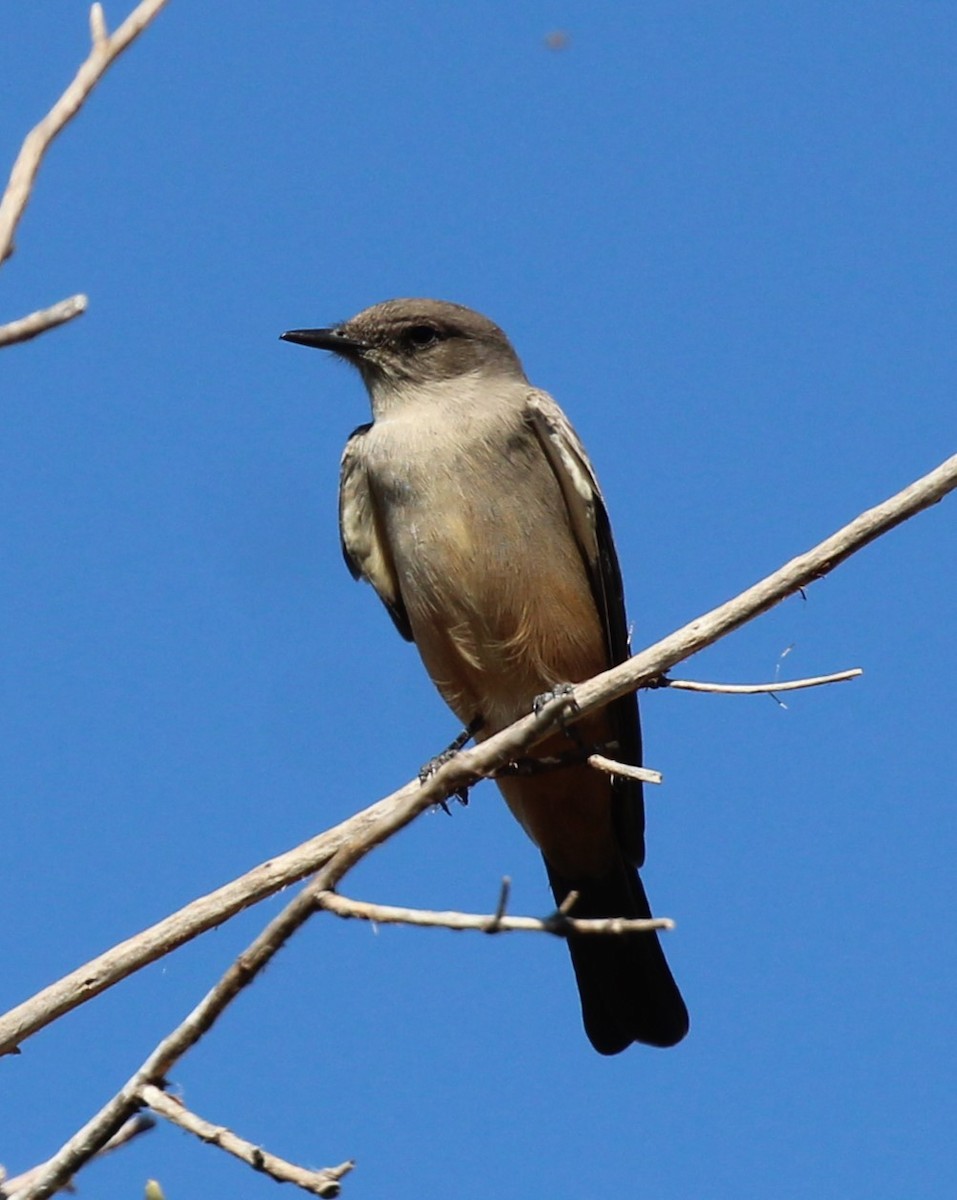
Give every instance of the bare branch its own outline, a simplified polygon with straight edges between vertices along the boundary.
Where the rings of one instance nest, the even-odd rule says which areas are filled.
[[[122,1147],[141,1135],[154,1128],[156,1123],[152,1117],[138,1113],[123,1124],[114,1136],[110,1138],[95,1157],[102,1157]],[[19,1190],[30,1187],[39,1177],[45,1165],[41,1165],[13,1177],[5,1178],[0,1168],[0,1200],[12,1195]],[[68,1186],[69,1181],[62,1186]]]
[[[103,7],[99,2],[92,4],[90,12],[90,29],[92,41],[95,48],[104,51],[109,38]]]
[[[13,344],[29,340],[53,328],[72,320],[86,311],[88,304],[88,298],[82,294],[77,294],[47,308],[33,312],[27,316],[0,326],[0,348]]]
[[[501,884],[499,896],[495,911],[487,928],[487,932],[496,932],[507,910],[511,888],[511,880],[509,876],[504,876]]]
[[[187,1132],[231,1154],[279,1182],[291,1183],[312,1194],[322,1197],[336,1197],[341,1193],[340,1179],[354,1168],[355,1163],[349,1160],[336,1167],[315,1171],[296,1165],[265,1151],[240,1137],[225,1127],[214,1125],[187,1109],[182,1103],[151,1083],[143,1087],[140,1093],[143,1102],[155,1112]]]
[[[107,34],[101,6],[96,3],[90,13],[92,49],[71,83],[50,111],[27,136],[15,162],[0,205],[0,264],[12,253],[15,232],[29,200],[40,164],[51,143],[74,116],[112,63],[150,23],[168,0],[142,0],[111,37]]]
[[[251,983],[292,935],[316,909],[316,894],[329,886],[324,880],[328,866],[274,918],[231,966],[219,981],[178,1027],[160,1042],[142,1065],[113,1098],[64,1144],[42,1169],[32,1186],[14,1194],[9,1200],[46,1200],[77,1172],[140,1105],[144,1086],[161,1084],[177,1061],[210,1029],[214,1022],[243,989]],[[440,795],[440,784],[435,783],[441,771],[418,789],[435,797]]]
[[[656,785],[662,783],[663,779],[661,772],[647,767],[639,767],[622,763],[599,754],[593,754],[587,757],[587,763],[594,768],[610,775]]]
[[[433,789],[440,788],[443,796],[452,795],[526,752],[566,720],[570,706],[576,715],[586,715],[666,673],[670,668],[822,576],[859,549],[903,521],[940,500],[957,486],[957,454],[882,504],[862,514],[821,543],[734,598],[698,618],[633,657],[550,701],[545,706],[442,765],[418,792],[407,787],[394,795],[395,804],[359,837],[342,846],[305,891],[332,889],[360,859],[436,802]]]
[[[375,827],[363,835],[360,846],[348,846],[341,850],[299,894],[272,920],[189,1015],[155,1049],[122,1089],[48,1161],[31,1187],[16,1193],[9,1200],[44,1200],[64,1185],[140,1104],[144,1088],[162,1083],[174,1065],[212,1026],[225,1009],[265,967],[288,939],[319,907],[328,907],[326,894],[333,882],[380,840]],[[443,775],[455,774],[456,763],[453,759],[416,790],[429,796],[425,808],[435,803]],[[558,933],[572,921],[564,914],[574,892],[554,917],[555,928],[547,931]],[[625,928],[635,923],[613,917],[602,932],[636,932]],[[547,719],[549,711],[561,713],[565,700],[561,697],[544,708],[538,719]],[[642,924],[642,928],[671,928],[671,923],[662,918]],[[475,917],[484,933],[491,930],[495,917]],[[401,803],[403,812],[415,803],[415,791]],[[502,928],[508,922],[534,919],[501,917]],[[601,925],[607,922],[588,922],[581,925]],[[467,914],[451,914],[469,921]],[[407,786],[397,797],[411,792]],[[599,932],[591,928],[581,932]]]
[[[605,936],[631,934],[659,930],[672,930],[675,922],[668,918],[635,919],[617,918],[575,919],[559,911],[545,918],[503,915],[497,912],[491,915],[472,914],[454,911],[434,911],[384,905],[351,899],[334,892],[325,892],[316,896],[317,906],[345,919],[360,919],[379,924],[399,924],[412,926],[487,933],[510,932],[529,932],[546,933],[562,937],[581,934]]]
[[[254,904],[313,874],[340,848],[392,809],[398,797],[420,791],[418,780],[403,789],[297,847],[262,864],[211,893],[197,899],[147,929],[122,942],[73,971],[0,1017],[0,1055],[17,1052],[19,1043],[70,1010],[81,1005],[123,979]],[[440,787],[431,786],[429,794],[438,798],[443,794]]]
[[[354,862],[432,805],[515,759],[550,732],[567,709],[568,698],[562,697],[441,766],[423,785],[416,779],[347,821],[190,904],[164,920],[86,964],[0,1018],[0,1054],[15,1052],[19,1043],[67,1011],[247,907],[325,865],[317,890],[330,890]],[[702,616],[620,665],[574,688],[574,697],[582,713],[593,712],[619,696],[661,677],[673,666],[820,577],[864,545],[938,501],[957,486],[957,454],[883,504],[864,513],[815,548],[798,557],[734,599]]]
[[[661,680],[658,686],[672,689],[706,693],[747,695],[791,691],[847,681],[863,675],[863,669],[856,668],[833,674],[791,681],[757,684],[729,684],[667,679]]]

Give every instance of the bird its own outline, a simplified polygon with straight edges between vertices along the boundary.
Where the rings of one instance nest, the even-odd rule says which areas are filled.
[[[532,386],[506,333],[490,319],[465,306],[442,300],[402,298],[381,302],[334,326],[286,331],[282,340],[330,352],[358,370],[369,396],[373,418],[349,436],[340,465],[339,513],[342,554],[353,577],[371,583],[401,636],[415,644],[431,680],[458,719],[480,742],[528,713],[538,697],[591,677],[624,660],[630,652],[621,573],[604,500],[591,462],[567,417],[549,394]],[[577,892],[570,916],[585,918],[650,918],[651,910],[638,870],[644,860],[644,809],[640,782],[600,773],[586,763],[587,754],[598,748],[631,765],[641,765],[641,740],[636,696],[630,694],[550,735],[531,754],[543,769],[497,778],[505,803],[540,851],[557,906]],[[636,1042],[663,1048],[677,1044],[689,1030],[688,1012],[654,931],[622,936],[572,934],[567,938],[587,1037],[600,1054],[614,1056]],[[548,770],[543,758],[564,764]]]

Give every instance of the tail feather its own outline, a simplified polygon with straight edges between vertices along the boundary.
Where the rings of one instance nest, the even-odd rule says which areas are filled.
[[[621,936],[581,935],[567,939],[580,996],[585,1031],[595,1050],[605,1055],[616,1055],[635,1041],[665,1048],[678,1043],[689,1030],[688,1012],[666,961],[656,933],[650,932]],[[585,918],[618,917],[651,918],[650,907],[637,870],[622,861],[619,869],[599,879],[567,880],[557,874],[546,861],[549,880],[557,904],[561,904],[572,889],[580,895],[570,915]]]

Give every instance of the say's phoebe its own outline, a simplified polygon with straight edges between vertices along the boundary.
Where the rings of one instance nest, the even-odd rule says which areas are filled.
[[[399,299],[375,305],[335,328],[287,331],[286,340],[331,351],[358,368],[370,395],[373,420],[351,434],[341,462],[340,524],[343,553],[353,575],[371,582],[402,636],[415,642],[431,679],[458,718],[482,740],[530,712],[535,698],[561,684],[580,682],[627,658],[629,647],[620,571],[601,492],[582,444],[554,399],[531,386],[505,333],[487,318],[463,306],[429,299]],[[640,765],[640,735],[636,697],[632,693],[576,724],[535,748],[536,758],[565,754],[577,743],[581,751],[569,765],[499,779],[498,784],[512,813],[541,850],[557,904],[573,889],[580,895],[572,910],[576,917],[651,917],[638,869],[644,858],[644,820],[641,784],[600,774],[582,761],[587,750],[598,748],[629,764]],[[585,935],[568,939],[587,1035],[598,1052],[615,1055],[633,1042],[672,1046],[688,1032],[687,1011],[654,932],[624,937]]]

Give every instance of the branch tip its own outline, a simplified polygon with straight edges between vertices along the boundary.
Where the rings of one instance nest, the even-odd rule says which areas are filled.
[[[92,42],[95,49],[102,51],[107,47],[109,40],[109,35],[102,3],[97,2],[92,4],[90,12],[90,29]]]
[[[506,912],[510,895],[511,883],[510,877],[504,876],[501,884],[499,896],[495,911],[490,920],[487,927],[487,932],[492,933],[496,932],[500,929],[502,921]]]
[[[663,783],[663,777],[660,771],[645,767],[638,767],[622,763],[599,754],[591,754],[586,760],[588,764],[594,768],[612,776],[657,785]]]
[[[777,700],[776,693],[833,684],[851,680],[862,676],[864,672],[861,668],[854,668],[833,674],[790,681],[777,681],[773,683],[743,684],[732,684],[669,679],[662,685],[671,689],[712,694],[732,694],[737,695],[770,694]],[[778,700],[781,707],[788,707]]]
[[[213,1145],[246,1163],[254,1169],[267,1175],[277,1182],[292,1183],[311,1194],[323,1197],[337,1197],[340,1193],[339,1180],[355,1166],[351,1160],[336,1167],[311,1170],[281,1158],[246,1140],[224,1126],[212,1123],[188,1109],[179,1098],[174,1098],[154,1084],[146,1083],[139,1088],[139,1100],[172,1124],[193,1135],[206,1144]]]
[[[51,329],[68,322],[83,314],[88,306],[88,298],[83,294],[77,294],[42,310],[38,310],[24,317],[0,327],[0,348],[10,345],[27,341]]]
[[[8,183],[0,201],[0,265],[12,254],[15,233],[30,198],[39,167],[51,143],[76,114],[109,67],[155,17],[169,0],[141,0],[112,36],[108,35],[104,13],[100,2],[92,5],[89,18],[92,49],[86,60],[82,63],[73,79],[50,110],[26,136],[12,168]]]
[[[324,905],[343,915],[405,923],[482,930],[490,917],[456,914],[424,913],[358,904],[329,891],[371,851],[432,806],[445,787],[488,774],[532,749],[549,734],[548,722],[529,715],[446,764],[424,784],[414,781],[288,854],[277,857],[90,962],[0,1018],[0,1053],[6,1052],[68,1010],[261,899],[318,870],[312,882],[274,918],[179,1027],[162,1040],[126,1085],[41,1169],[35,1195],[48,1196],[66,1183],[120,1124],[143,1104],[139,1094],[143,1085],[161,1080],[314,911],[317,894],[325,892]],[[701,616],[622,663],[574,688],[580,715],[597,712],[766,611],[812,579],[822,577],[855,552],[957,488],[957,454],[939,466],[726,603]],[[675,927],[667,917],[644,921],[578,920],[563,915],[560,924],[503,916],[500,927],[564,934],[628,934]],[[3,222],[0,212],[0,257],[5,249]],[[780,691],[788,685],[776,684],[765,690]],[[116,43],[130,18],[111,40]],[[574,902],[569,894],[559,911]],[[154,12],[163,0],[151,0]]]

